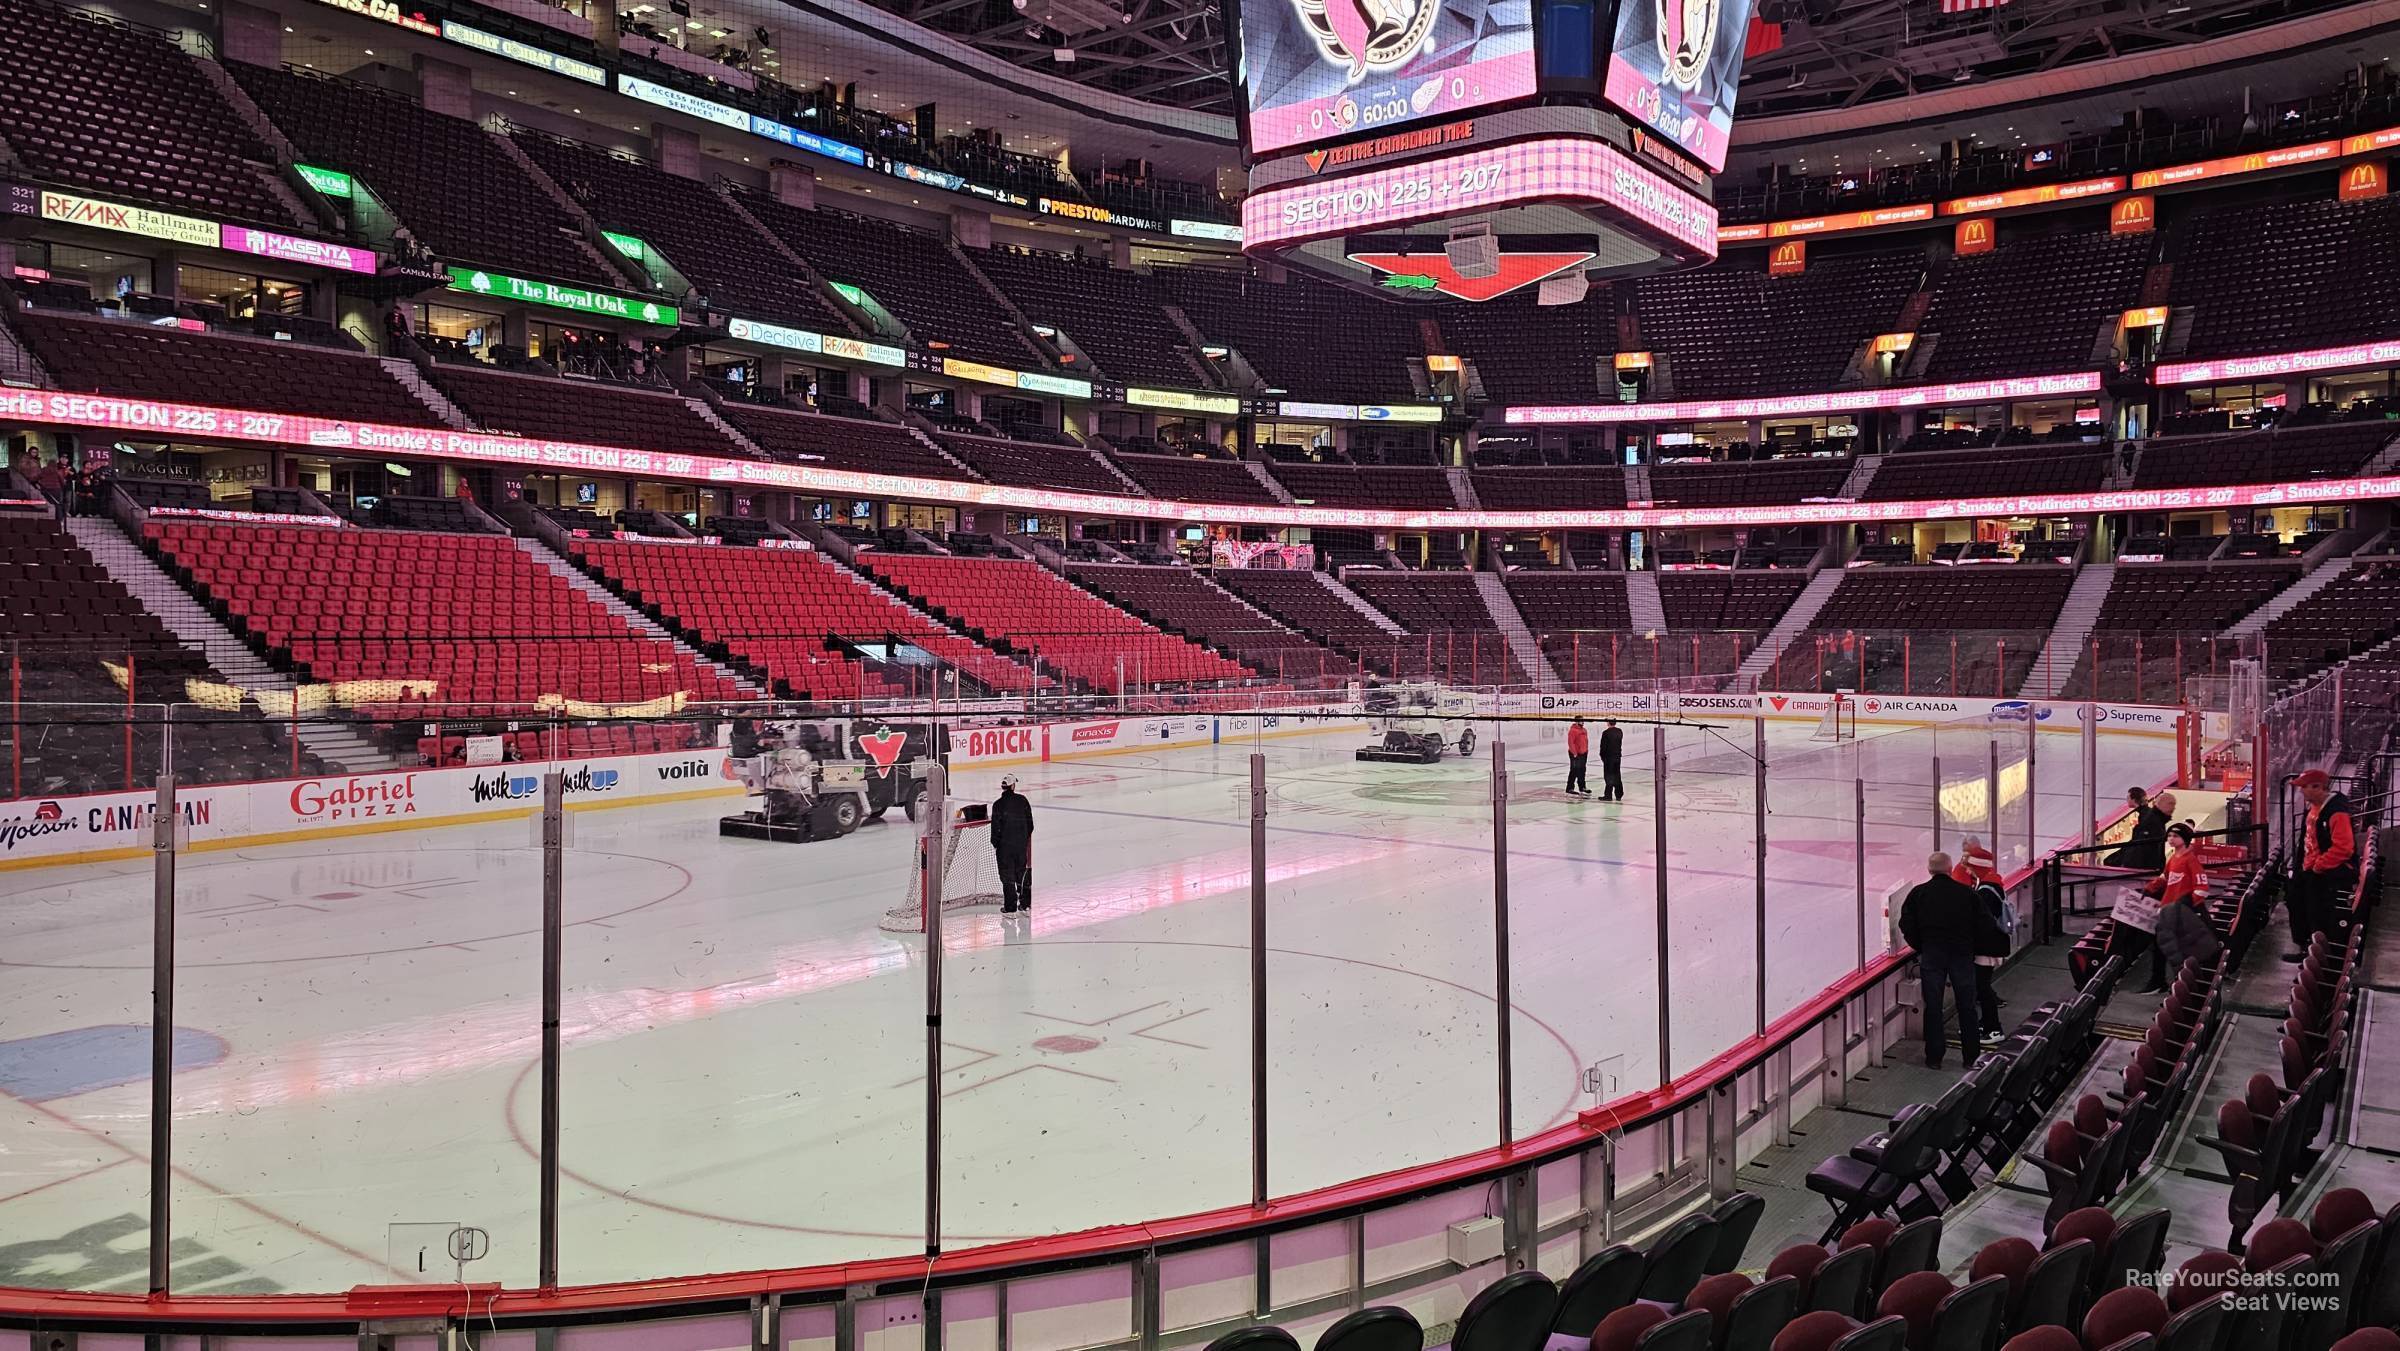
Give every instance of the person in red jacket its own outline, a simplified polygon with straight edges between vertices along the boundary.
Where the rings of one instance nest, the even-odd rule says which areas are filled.
[[[1982,923],[1977,928],[1974,959],[1981,1028],[1997,1030],[2004,1001],[1998,997],[1994,980],[2009,954],[2013,937],[2002,918],[2005,913],[2005,884],[1992,851],[1978,836],[1963,837],[1960,854],[1950,876],[1974,890],[1983,909]]]
[[[1589,798],[1587,771],[1589,747],[1589,737],[1585,720],[1578,715],[1572,721],[1567,737],[1567,747],[1569,763],[1566,793]]]
[[[2184,822],[2169,827],[2165,842],[2167,856],[2160,873],[2144,885],[2143,891],[2159,902],[2162,915],[2170,907],[2178,905],[2204,907],[2207,897],[2207,880],[2192,827]],[[2149,982],[2140,992],[2158,992],[2165,988],[2168,960],[2162,944],[2156,943],[2155,938],[2150,946],[2151,970]]]
[[[2316,934],[2334,930],[2339,907],[2357,884],[2356,842],[2350,802],[2333,788],[2330,776],[2322,770],[2309,770],[2294,780],[2308,808],[2302,835],[2303,850],[2301,866],[2288,907],[2296,950],[2284,956],[2285,962],[2299,962]]]
[[[2003,878],[1997,867],[1996,858],[1991,849],[1975,836],[1966,836],[1961,843],[1961,852],[1952,873],[1954,879],[1970,887],[1988,883],[1997,886],[2003,885]]]

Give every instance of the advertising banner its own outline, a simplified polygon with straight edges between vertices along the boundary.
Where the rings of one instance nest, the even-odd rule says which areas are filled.
[[[1239,67],[1247,115],[1247,145],[1254,157],[1303,144],[1401,125],[1531,96],[1537,82],[1531,6],[1494,0],[1240,0],[1238,17]]]

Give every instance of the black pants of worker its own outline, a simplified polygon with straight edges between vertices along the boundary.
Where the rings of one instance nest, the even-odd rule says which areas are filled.
[[[1566,788],[1566,792],[1589,794],[1587,775],[1588,753],[1579,754],[1571,753],[1568,758],[1568,774]]]
[[[1604,786],[1602,795],[1605,800],[1623,800],[1625,793],[1622,775],[1621,760],[1604,756],[1603,762]]]
[[[1999,1001],[1994,982],[1997,968],[1978,962],[1975,967],[1979,1030],[1991,1032],[1996,1038],[2000,1025]],[[1969,1064],[1974,1059],[1970,1055]]]
[[[1935,956],[1919,953],[1922,1007],[1927,1065],[1939,1069],[1946,1053],[1944,1006],[1944,990],[1952,993],[1959,1023],[1966,1064],[1972,1064],[1980,1054],[1979,1001],[1975,963],[1969,954]]]
[[[995,849],[995,866],[1000,876],[1004,913],[1030,910],[1030,866],[1029,849]]]
[[[2329,872],[2303,870],[2296,875],[2287,905],[2295,947],[2304,952],[2316,934],[2336,932],[2339,928],[2339,908],[2350,896],[2356,880],[2355,875],[2346,869]]]

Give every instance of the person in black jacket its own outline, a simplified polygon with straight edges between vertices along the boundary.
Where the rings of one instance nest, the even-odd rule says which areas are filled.
[[[2109,855],[2106,861],[2110,866],[2133,868],[2153,872],[2164,866],[2165,857],[2165,838],[2170,813],[2157,802],[2153,802],[2143,788],[2136,786],[2127,791],[2127,803],[2134,817],[2129,841]],[[2162,800],[2170,806],[2174,800],[2170,796],[2161,794]]]
[[[1614,719],[1608,719],[1598,742],[1604,777],[1603,800],[1623,800],[1622,759],[1623,732]]]
[[[1975,961],[1979,934],[1986,921],[1984,907],[1972,889],[1952,877],[1953,862],[1948,854],[1937,851],[1928,857],[1929,878],[1911,890],[1902,905],[1899,924],[1902,937],[1916,953],[1920,973],[1927,1066],[1940,1069],[1945,1053],[1943,999],[1945,989],[1954,994],[1966,1064],[1971,1066],[1980,1054],[1979,1000]]]
[[[1030,911],[1030,848],[1034,825],[1029,801],[1017,792],[1017,777],[1010,775],[1002,777],[1000,794],[991,805],[989,833],[1002,888],[1003,914]]]

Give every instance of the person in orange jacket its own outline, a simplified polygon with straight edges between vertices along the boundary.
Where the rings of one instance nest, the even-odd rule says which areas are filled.
[[[2148,991],[2163,989],[2168,970],[2179,970],[2187,959],[2211,957],[2220,945],[2206,916],[2207,880],[2194,830],[2186,823],[2170,826],[2166,838],[2168,857],[2160,875],[2143,888],[2160,901],[2160,912],[2154,931],[2152,979]]]
[[[2339,906],[2357,884],[2356,844],[2351,805],[2345,796],[2332,788],[2331,778],[2324,770],[2309,770],[2294,780],[2308,808],[2302,834],[2303,848],[2301,868],[2287,906],[2296,950],[2285,955],[2284,961],[2297,963],[2316,934],[2333,931]]]
[[[1566,793],[1584,797],[1590,796],[1587,779],[1587,767],[1589,755],[1589,735],[1585,721],[1580,715],[1572,720],[1567,737],[1567,748],[1569,764]]]

